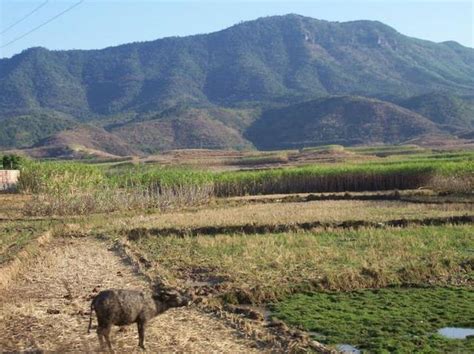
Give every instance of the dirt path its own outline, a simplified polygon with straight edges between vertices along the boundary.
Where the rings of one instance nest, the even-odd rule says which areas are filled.
[[[36,350],[57,351],[95,351],[99,349],[95,331],[87,335],[88,315],[91,294],[98,290],[114,287],[146,289],[148,283],[116,255],[114,251],[107,249],[105,244],[90,238],[70,239],[57,238],[49,247],[48,255],[39,260],[25,275],[20,276],[14,285],[7,289],[0,291],[0,351]],[[153,320],[147,330],[147,349],[151,352],[253,352],[258,351],[253,341],[242,338],[237,332],[220,321],[191,307],[171,310]],[[138,351],[136,326],[132,325],[121,329],[115,328],[113,335],[114,349],[125,352]],[[94,317],[93,325],[97,324]]]

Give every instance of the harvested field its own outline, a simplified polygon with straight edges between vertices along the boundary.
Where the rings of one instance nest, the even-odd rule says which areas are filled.
[[[7,221],[18,218],[22,216],[22,211],[25,205],[30,199],[31,197],[27,195],[11,194],[4,194],[0,193],[0,221]]]
[[[104,244],[92,239],[60,239],[55,240],[55,247],[49,250],[46,256],[9,288],[0,292],[0,340],[2,351],[98,351],[98,342],[95,333],[87,335],[90,299],[97,291],[112,287],[121,287],[143,289],[148,288],[149,284],[126,264],[110,249],[106,249]],[[147,330],[147,344],[149,352],[168,352],[172,351],[191,352],[255,352],[258,348],[255,342],[247,339],[223,322],[192,308],[173,309],[154,319]],[[138,352],[136,326],[129,326],[120,331],[113,331],[113,339],[116,349],[123,352]]]
[[[160,229],[165,228],[184,229],[204,227],[232,226],[249,224],[258,225],[276,225],[318,222],[325,223],[337,223],[346,221],[363,220],[376,223],[390,220],[405,219],[409,220],[416,219],[469,215],[474,213],[474,204],[457,203],[443,204],[422,204],[397,201],[316,201],[304,203],[249,204],[240,206],[199,209],[195,211],[188,211],[137,216],[110,221],[109,227],[113,224],[117,227],[126,229],[139,228],[155,228]]]
[[[435,204],[446,204],[457,203],[474,204],[474,199],[471,195],[439,194],[429,190],[409,190],[405,191],[359,192],[346,193],[310,193],[292,194],[270,195],[232,197],[219,200],[222,205],[231,205],[235,206],[244,204],[273,203],[305,202],[318,201],[327,201],[331,200],[336,201],[340,200],[355,201],[400,201],[410,203]]]

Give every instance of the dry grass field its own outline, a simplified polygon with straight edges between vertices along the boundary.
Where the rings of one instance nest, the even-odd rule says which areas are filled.
[[[150,228],[191,228],[211,226],[227,226],[251,224],[264,225],[292,224],[316,221],[325,222],[339,222],[361,220],[376,222],[399,219],[421,219],[429,217],[446,217],[473,214],[474,210],[474,204],[457,203],[443,204],[426,204],[397,201],[332,201],[314,201],[302,203],[276,203],[272,204],[264,203],[260,204],[256,203],[238,206],[223,206],[212,208],[203,208],[192,211],[176,212],[127,217],[112,221],[107,226],[116,225],[124,229],[141,227]]]
[[[9,221],[13,219],[22,218],[22,212],[24,208],[26,203],[30,200],[30,196],[26,195],[16,194],[4,194],[0,193],[0,221]]]

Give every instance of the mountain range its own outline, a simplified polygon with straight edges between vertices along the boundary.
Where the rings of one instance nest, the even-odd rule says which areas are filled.
[[[178,148],[196,148],[275,149],[335,143],[346,145],[388,143],[395,144],[432,134],[450,139],[470,136],[474,126],[474,50],[451,41],[439,43],[408,37],[377,21],[330,22],[292,14],[267,17],[241,23],[215,33],[159,39],[154,41],[133,43],[97,50],[52,51],[42,48],[32,48],[10,58],[0,59],[0,148],[41,148],[54,154],[72,146],[117,155],[149,153]]]

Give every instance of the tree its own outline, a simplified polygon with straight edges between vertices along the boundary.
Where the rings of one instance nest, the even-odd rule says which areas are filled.
[[[3,168],[6,169],[11,169],[9,170],[18,169],[20,168],[22,158],[20,156],[11,154],[12,155],[7,155],[3,156],[2,160]]]

